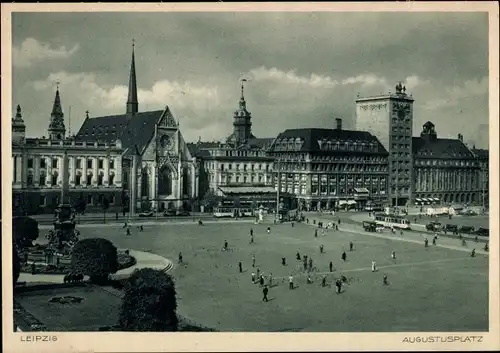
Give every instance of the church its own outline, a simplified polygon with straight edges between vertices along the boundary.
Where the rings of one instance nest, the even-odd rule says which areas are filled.
[[[61,201],[74,203],[79,199],[84,201],[88,209],[101,208],[104,198],[109,201],[111,211],[128,212],[132,215],[143,210],[189,209],[198,195],[199,162],[192,156],[180,131],[178,123],[167,105],[163,110],[139,112],[134,48],[133,46],[125,114],[99,117],[90,117],[87,111],[86,119],[76,135],[67,137],[59,89],[57,89],[50,121],[48,138],[25,138],[25,123],[18,105],[16,116],[12,120],[13,173],[14,211],[31,214],[52,212]]]

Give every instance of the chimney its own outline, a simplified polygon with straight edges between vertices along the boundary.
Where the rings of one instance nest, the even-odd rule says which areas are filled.
[[[459,133],[458,136],[458,140],[462,142],[463,142],[463,135]]]
[[[343,119],[339,118],[334,119],[336,120],[336,130],[342,130],[342,120]]]

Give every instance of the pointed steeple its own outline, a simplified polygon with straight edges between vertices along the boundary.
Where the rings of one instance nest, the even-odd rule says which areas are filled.
[[[246,102],[244,96],[244,86],[243,82],[244,82],[248,81],[246,79],[242,79],[241,82],[241,95],[239,103],[240,110],[246,110]]]
[[[128,97],[126,108],[127,114],[134,114],[138,112],[137,84],[136,81],[135,58],[134,47],[135,49],[135,42],[133,39],[132,44],[132,56],[130,72],[129,80]]]
[[[50,139],[64,139],[66,130],[64,123],[64,116],[62,108],[59,90],[59,83],[57,83],[57,88],[52,110],[50,122],[48,130],[48,134]]]
[[[26,128],[24,121],[22,117],[21,109],[20,105],[17,105],[17,107],[16,114],[14,118],[12,118],[12,141],[18,143],[24,141]]]

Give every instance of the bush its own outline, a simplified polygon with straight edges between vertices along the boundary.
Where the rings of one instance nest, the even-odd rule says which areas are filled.
[[[119,323],[122,329],[126,331],[139,331],[143,332],[158,331],[178,331],[178,319],[176,313],[177,306],[176,297],[175,285],[171,276],[162,271],[149,268],[144,268],[133,272],[131,276],[125,285],[124,296],[120,312]]]
[[[19,277],[21,269],[21,259],[18,251],[14,243],[12,247],[13,253],[13,280],[14,288]]]
[[[91,281],[98,284],[106,283],[110,274],[116,273],[118,268],[117,253],[116,247],[108,240],[100,238],[89,238],[77,242],[73,248],[71,259],[71,268],[74,273],[80,273],[89,276]]]
[[[34,219],[30,217],[13,217],[12,222],[12,230],[15,241],[19,248],[21,249],[32,246],[33,241],[37,239],[39,235],[38,222]]]

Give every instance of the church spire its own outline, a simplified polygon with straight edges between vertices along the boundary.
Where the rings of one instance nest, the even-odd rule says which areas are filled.
[[[126,108],[127,114],[134,114],[138,112],[137,84],[136,81],[135,58],[134,52],[135,44],[135,40],[132,40],[132,56],[130,72],[129,80],[128,97]]]
[[[51,114],[50,125],[49,123],[48,134],[50,139],[64,139],[66,131],[64,123],[64,114],[63,114],[61,102],[59,90],[59,82],[57,82],[57,86],[56,93]]]
[[[247,80],[243,78],[242,80],[241,78],[241,95],[239,105],[241,110],[245,110],[246,108],[246,102],[244,96],[244,82],[248,81]]]

